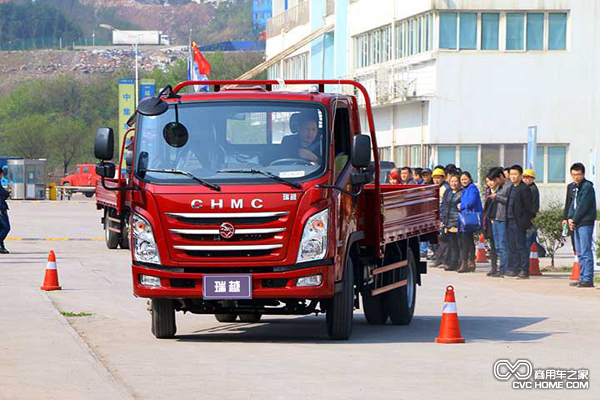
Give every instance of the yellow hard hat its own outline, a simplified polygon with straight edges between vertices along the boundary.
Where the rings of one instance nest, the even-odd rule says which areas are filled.
[[[530,178],[536,179],[536,176],[534,171],[530,169],[526,169],[523,173],[523,176],[528,177],[532,177]]]
[[[443,169],[439,168],[436,169],[435,168],[432,174],[432,177],[439,176],[445,177],[446,175]]]

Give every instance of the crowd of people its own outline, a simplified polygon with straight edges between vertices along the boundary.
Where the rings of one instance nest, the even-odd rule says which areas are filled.
[[[535,217],[540,211],[540,193],[535,181],[535,172],[530,169],[525,170],[519,165],[491,168],[485,176],[486,190],[482,196],[470,173],[462,170],[452,163],[446,166],[438,165],[433,170],[407,167],[391,169],[388,183],[401,185],[434,184],[440,187],[440,239],[437,245],[421,244],[422,258],[431,250],[433,254],[434,266],[459,273],[475,272],[476,266],[476,233],[482,233],[489,243],[489,254],[491,269],[486,276],[498,278],[511,277],[519,279],[529,279],[529,262],[530,250],[537,239],[537,229],[534,223]],[[579,281],[573,282],[570,286],[583,287],[593,287],[593,269],[592,239],[596,215],[596,202],[593,184],[585,178],[585,165],[575,162],[570,170],[573,181],[568,187],[564,213],[563,234],[571,236],[574,252],[578,255],[581,268]]]

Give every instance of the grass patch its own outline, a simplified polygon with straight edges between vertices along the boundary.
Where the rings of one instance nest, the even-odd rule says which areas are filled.
[[[572,267],[555,267],[547,266],[549,267],[542,268],[541,271],[542,272],[572,272]]]
[[[61,311],[60,314],[66,317],[86,317],[91,316],[94,314],[90,313],[83,312],[77,313]]]

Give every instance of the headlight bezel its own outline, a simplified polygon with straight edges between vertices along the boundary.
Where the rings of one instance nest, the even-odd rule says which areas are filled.
[[[303,228],[302,235],[298,248],[297,263],[301,263],[320,260],[324,259],[328,251],[328,237],[330,212],[328,207],[310,216],[305,223]]]
[[[152,226],[146,218],[137,213],[133,213],[132,218],[132,224],[131,231],[133,238],[133,256],[135,260],[155,264],[161,264],[160,257]]]

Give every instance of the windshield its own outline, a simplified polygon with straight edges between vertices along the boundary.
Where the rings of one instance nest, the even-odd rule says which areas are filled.
[[[327,138],[324,108],[315,103],[299,102],[204,102],[181,104],[176,107],[172,104],[166,113],[159,116],[143,116],[138,119],[136,138],[136,173],[145,180],[157,183],[178,184],[195,184],[193,179],[181,173],[169,173],[174,170],[186,172],[202,180],[222,184],[250,181],[259,183],[274,182],[267,174],[288,180],[301,181],[314,178],[323,173],[326,163]],[[268,173],[263,174],[251,173],[250,169]],[[175,124],[177,111],[178,121],[181,125]]]

